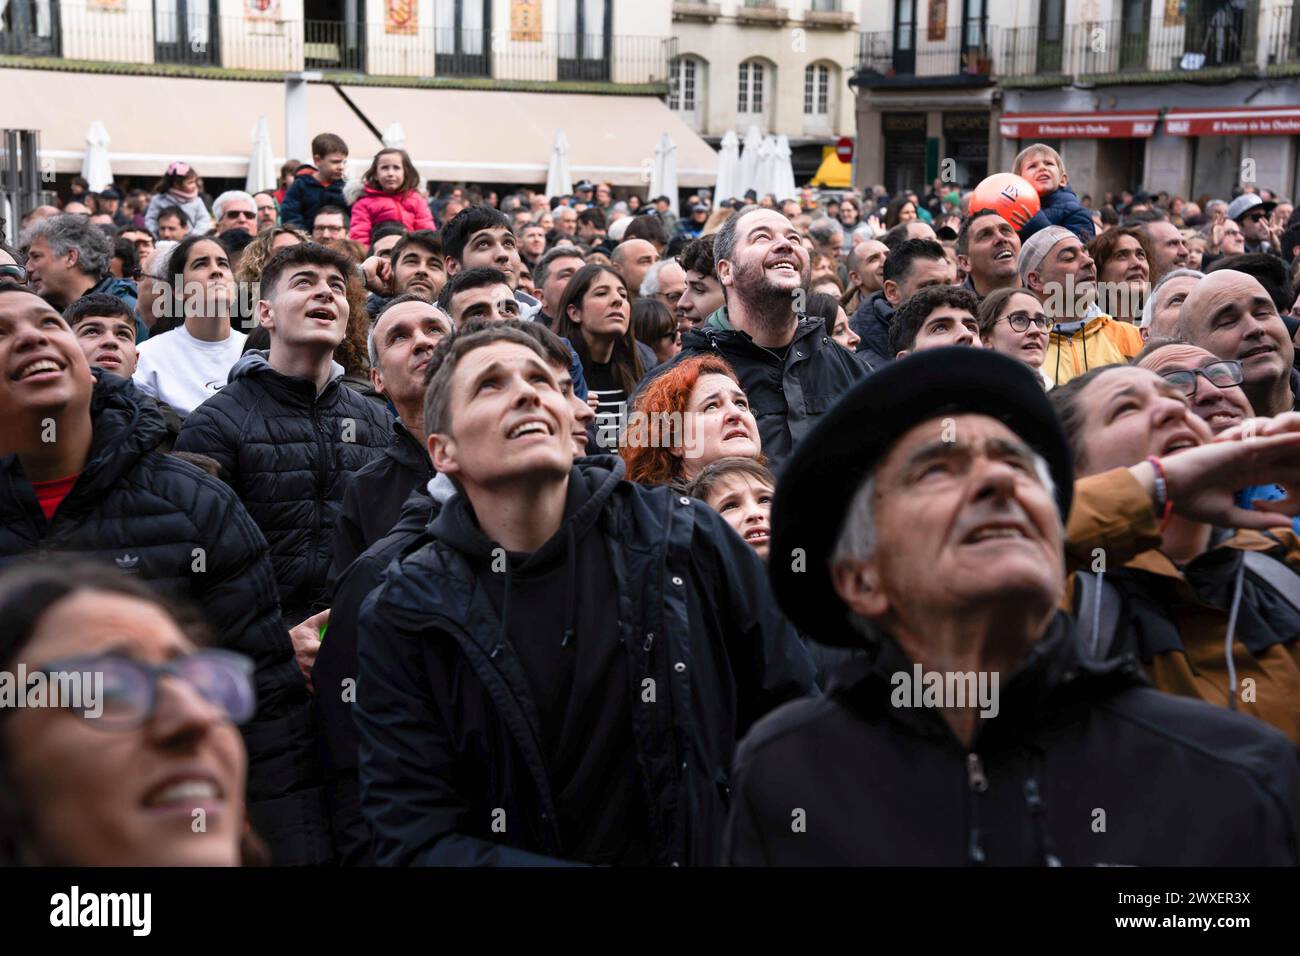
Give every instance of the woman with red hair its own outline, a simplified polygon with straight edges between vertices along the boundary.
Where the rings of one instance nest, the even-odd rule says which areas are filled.
[[[647,485],[668,485],[683,489],[707,465],[723,457],[745,457],[764,462],[758,428],[747,398],[732,368],[722,359],[712,355],[696,355],[676,363],[648,383],[636,400],[619,448],[626,465],[628,479]]]

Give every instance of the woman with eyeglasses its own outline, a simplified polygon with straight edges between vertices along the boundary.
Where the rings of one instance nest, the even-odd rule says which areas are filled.
[[[1041,302],[1033,294],[1017,288],[997,289],[983,300],[978,310],[977,319],[982,345],[1029,365],[1039,376],[1046,390],[1054,385],[1052,378],[1042,372],[1053,321],[1046,313]]]
[[[1284,501],[1252,502],[1251,510],[1224,502],[1206,510],[1211,486],[1260,483],[1263,475],[1300,488],[1294,442],[1264,434],[1274,429],[1300,431],[1292,418],[1251,419],[1261,431],[1248,459],[1237,454],[1250,437],[1229,429],[1215,435],[1198,408],[1207,387],[1227,393],[1240,371],[1186,352],[1155,353],[1161,372],[1128,364],[1098,367],[1052,390],[1051,399],[1074,455],[1076,484],[1069,536],[1079,568],[1070,587],[1071,610],[1080,618],[1085,644],[1107,660],[1134,654],[1157,689],[1240,711],[1274,726],[1300,745],[1300,542],[1289,524],[1297,505]],[[1102,547],[1078,546],[1081,521],[1104,530],[1095,537]],[[1210,459],[1224,463],[1189,482],[1188,473]],[[1225,410],[1233,406],[1231,396],[1213,398]],[[1215,525],[1199,515],[1214,513]]]
[[[30,688],[46,683],[45,706],[0,706],[0,864],[68,866],[225,866],[267,862],[266,849],[248,832],[244,794],[248,759],[237,725],[251,716],[255,706],[251,661],[233,652],[205,648],[205,628],[179,614],[140,580],[99,564],[32,562],[0,573],[0,671],[20,681],[25,703],[36,700]]]

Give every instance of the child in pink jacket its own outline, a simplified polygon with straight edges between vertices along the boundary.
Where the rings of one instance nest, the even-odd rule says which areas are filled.
[[[407,153],[402,149],[385,149],[378,153],[364,176],[364,194],[352,205],[349,237],[369,248],[372,229],[379,223],[390,220],[400,221],[409,231],[435,229],[429,208],[418,191],[419,175]]]

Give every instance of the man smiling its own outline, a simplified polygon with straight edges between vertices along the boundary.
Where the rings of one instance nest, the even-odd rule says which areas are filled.
[[[722,355],[736,372],[758,421],[765,456],[778,464],[843,391],[866,373],[865,366],[826,335],[825,322],[817,316],[800,319],[794,307],[809,279],[810,261],[797,227],[777,211],[751,206],[734,213],[714,236],[715,271],[725,294],[726,305],[712,314],[703,326],[685,332],[679,357],[654,370],[656,374],[688,356],[707,352]]]
[[[331,359],[346,330],[349,312],[347,291],[352,271],[348,260],[338,252],[313,244],[302,244],[281,249],[268,263],[261,277],[258,321],[270,334],[270,351],[249,351],[231,370],[229,384],[188,416],[175,449],[203,454],[215,459],[270,543],[282,608],[289,625],[297,625],[313,612],[324,596],[331,559],[332,534],[348,476],[382,455],[393,433],[388,413],[342,384],[343,368]]]
[[[1244,378],[1242,387],[1257,416],[1270,417],[1295,408],[1300,388],[1300,374],[1293,368],[1294,346],[1271,298],[1258,280],[1247,274],[1230,270],[1221,270],[1205,276],[1192,289],[1182,306],[1180,328],[1185,339],[1220,358],[1240,361]]]

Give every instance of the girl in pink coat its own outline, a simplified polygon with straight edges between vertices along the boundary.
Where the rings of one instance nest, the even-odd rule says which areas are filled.
[[[349,237],[369,248],[372,229],[379,223],[390,220],[400,221],[409,231],[435,229],[429,208],[418,191],[419,175],[406,151],[402,149],[384,149],[376,155],[364,176],[364,194],[352,205]]]

